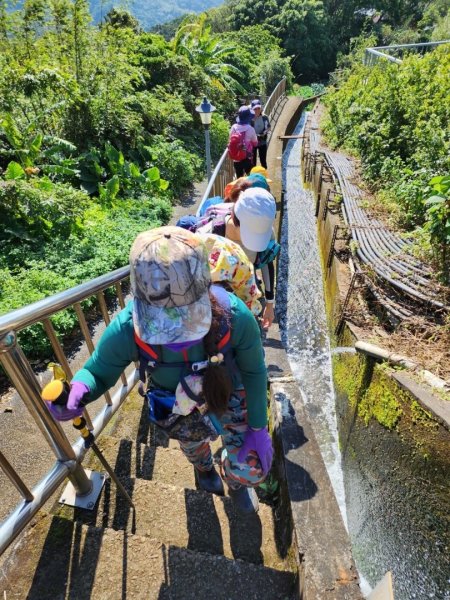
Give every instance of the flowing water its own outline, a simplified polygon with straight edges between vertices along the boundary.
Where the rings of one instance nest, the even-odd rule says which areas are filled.
[[[283,251],[280,256],[277,288],[277,303],[280,325],[291,368],[300,388],[307,413],[318,443],[346,526],[350,531],[355,561],[360,573],[362,593],[367,594],[372,589],[362,574],[375,586],[387,570],[393,571],[396,600],[427,599],[450,600],[448,546],[448,533],[445,529],[448,500],[445,496],[446,485],[444,475],[445,465],[438,450],[429,458],[421,456],[420,447],[409,447],[400,434],[386,430],[375,421],[368,427],[356,421],[351,429],[353,452],[345,452],[342,460],[338,439],[338,425],[336,421],[336,399],[333,385],[331,355],[355,352],[353,348],[341,347],[331,350],[325,308],[322,272],[313,193],[304,187],[300,170],[301,156],[301,140],[290,140],[283,155],[284,211],[281,234]],[[339,427],[345,429],[345,420],[349,415],[345,404],[339,404]],[[443,446],[448,439],[442,427],[433,434]],[[293,134],[301,134],[306,117],[304,113]]]
[[[337,429],[330,346],[325,308],[322,273],[312,192],[304,188],[300,171],[301,140],[290,140],[283,155],[284,212],[281,233],[283,252],[280,256],[277,289],[277,304],[280,311],[280,327],[293,374],[297,381],[331,481],[346,528],[347,526],[346,505]],[[301,134],[307,116],[304,112],[293,134]],[[371,589],[364,583],[365,592]]]

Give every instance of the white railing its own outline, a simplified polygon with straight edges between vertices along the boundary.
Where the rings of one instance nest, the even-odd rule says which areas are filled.
[[[364,63],[369,66],[376,64],[380,60],[386,60],[398,64],[402,64],[402,59],[394,56],[389,53],[394,53],[403,54],[404,52],[415,51],[426,51],[440,45],[450,43],[450,40],[444,40],[440,41],[411,44],[406,44],[366,48],[364,59]]]

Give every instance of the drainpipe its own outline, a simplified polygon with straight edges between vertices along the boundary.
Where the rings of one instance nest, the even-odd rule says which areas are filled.
[[[400,366],[410,370],[416,371],[427,383],[433,387],[446,391],[450,391],[450,383],[440,378],[429,371],[421,368],[419,364],[407,357],[403,356],[369,343],[362,341],[357,341],[354,346],[358,352],[371,356],[374,358],[384,360],[395,366]]]

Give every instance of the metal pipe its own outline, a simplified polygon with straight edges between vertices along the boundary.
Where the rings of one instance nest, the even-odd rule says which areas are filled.
[[[130,266],[125,266],[95,279],[36,302],[27,306],[20,308],[0,317],[0,335],[5,334],[10,330],[20,330],[46,318],[51,317],[54,313],[64,309],[76,302],[81,301],[90,296],[95,294],[99,291],[113,285],[117,282],[128,277],[130,270]]]
[[[50,319],[43,319],[42,323],[49,339],[58,361],[62,366],[65,373],[71,379],[73,375],[68,362],[52,324]]]
[[[74,306],[83,336],[86,342],[89,351],[91,356],[95,350],[95,348],[89,329],[88,325],[81,307],[81,304],[77,302]],[[104,395],[107,404],[111,405],[111,398],[108,390]]]
[[[442,40],[440,41],[426,42],[395,45],[387,46],[379,46],[371,49],[394,49],[403,48],[426,47],[431,47],[443,44],[450,43],[450,40]]]
[[[125,303],[123,293],[121,286],[121,282],[119,281],[118,280],[115,284],[115,286],[116,292],[120,307],[123,309],[125,307]]]
[[[34,497],[28,488],[9,462],[0,450],[0,466],[1,468],[19,492],[26,502],[32,501]]]
[[[49,472],[32,491],[33,499],[30,503],[20,503],[16,508],[2,523],[0,527],[0,555],[6,549],[43,505],[53,494],[68,476],[75,486],[73,475],[81,467],[78,463],[82,461],[87,451],[84,445],[84,440],[80,438],[71,448],[76,460],[64,462],[57,462]],[[128,385],[122,387],[114,394],[111,406],[106,405],[94,419],[93,434],[97,438],[118,410],[139,379],[139,371],[135,368],[127,379]]]
[[[71,463],[56,462],[54,466],[31,492],[33,499],[30,501],[21,502],[15,509],[0,525],[0,555],[4,552],[44,504],[55,492],[64,481],[70,472]]]
[[[75,460],[74,452],[60,425],[53,419],[42,400],[40,386],[33,371],[16,340],[15,333],[11,331],[0,339],[0,360],[7,374],[23,401],[26,407],[37,424],[59,461],[66,461]]]

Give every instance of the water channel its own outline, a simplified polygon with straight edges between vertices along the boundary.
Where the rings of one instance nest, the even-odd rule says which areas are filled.
[[[300,176],[300,158],[301,140],[292,140],[287,145],[283,158],[283,188],[285,192],[285,204],[281,235],[283,248],[289,249],[280,256],[278,279],[278,295],[284,308],[280,323],[284,343],[287,349],[292,371],[299,384],[307,412],[312,422],[343,518],[346,525],[345,497],[338,440],[330,349],[323,292],[322,275],[312,193],[304,188]],[[294,134],[300,134],[303,130],[306,112],[303,114]]]
[[[383,478],[384,466],[393,464],[374,452],[373,458],[364,456],[356,465],[349,455],[341,457],[336,411],[336,399],[333,383],[330,343],[325,308],[322,271],[315,214],[313,193],[303,186],[300,169],[301,143],[301,139],[288,141],[283,157],[284,214],[281,233],[283,251],[279,264],[277,302],[280,324],[292,371],[299,385],[307,413],[314,431],[346,526],[349,530],[355,561],[360,574],[362,593],[366,595],[388,569],[393,571],[396,600],[435,598],[441,600],[450,599],[450,593],[446,587],[449,572],[445,546],[437,548],[424,538],[419,545],[415,543],[415,534],[423,525],[418,523],[419,511],[414,512],[414,501],[403,502],[405,477],[394,470],[387,479]],[[358,427],[357,432],[360,454],[371,452],[370,448],[389,446],[396,437],[375,423],[368,427]],[[293,134],[301,134],[306,117],[304,113]],[[420,509],[420,520],[427,517],[426,498]],[[339,428],[342,424],[341,412],[347,410],[339,399]],[[369,463],[371,471],[371,487],[367,484]],[[410,459],[407,450],[403,448],[406,460]],[[396,505],[390,502],[389,498],[395,498]]]

